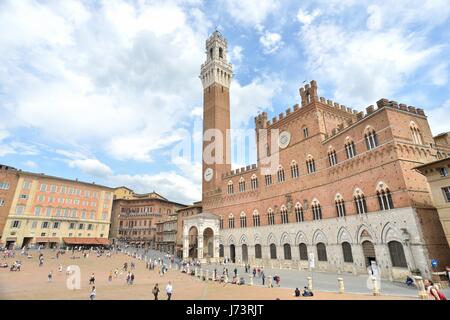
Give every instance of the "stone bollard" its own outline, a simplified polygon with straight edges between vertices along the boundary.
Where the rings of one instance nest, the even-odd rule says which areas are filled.
[[[172,263],[169,264],[169,268],[171,271],[172,267]]]
[[[207,283],[209,280],[209,271],[207,268],[205,272],[206,273],[205,280]]]
[[[374,276],[372,276],[371,280],[372,278],[373,294],[375,296],[379,296],[380,294],[380,290],[379,290],[377,278]]]
[[[195,277],[199,276],[198,275],[198,269],[196,266],[194,270]]]
[[[341,294],[343,294],[345,291],[344,287],[344,283],[343,278],[338,278],[338,285],[339,291],[337,291]]]
[[[313,289],[312,277],[307,277],[308,288],[311,292]]]
[[[224,280],[225,284],[228,283],[228,277],[225,273]]]
[[[203,269],[200,269],[200,280],[203,280]]]
[[[190,267],[188,264],[187,269],[187,274],[190,275]]]
[[[272,283],[273,279],[273,277],[269,275],[268,278],[268,284],[269,288],[272,288],[273,287]]]
[[[212,281],[215,282],[216,280],[216,274],[213,270],[212,272]]]
[[[428,299],[428,295],[425,289],[423,279],[421,276],[414,276],[414,278],[416,285],[418,289],[418,295],[419,299]]]
[[[249,282],[250,286],[253,286],[253,275],[251,275],[249,276],[250,280]]]

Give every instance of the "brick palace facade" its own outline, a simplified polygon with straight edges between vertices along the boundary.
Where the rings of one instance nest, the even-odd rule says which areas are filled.
[[[379,266],[383,278],[402,279],[412,272],[420,272],[425,276],[430,276],[430,259],[438,259],[441,266],[450,265],[450,251],[436,210],[433,206],[426,178],[412,168],[450,155],[450,144],[434,140],[425,114],[422,109],[384,99],[360,112],[319,96],[316,80],[299,89],[301,103],[270,119],[265,111],[255,117],[256,143],[258,147],[257,163],[232,171],[230,163],[209,163],[203,160],[203,212],[216,214],[220,224],[219,249],[220,257],[228,257],[236,261],[296,268],[308,268],[308,258],[314,257],[316,270],[367,273],[367,269],[373,262]],[[217,129],[224,135],[230,128],[230,103],[229,94],[232,71],[226,57],[227,42],[217,30],[206,42],[207,61],[202,66],[201,76],[204,98],[204,130]],[[274,129],[278,129],[280,133],[277,146],[264,145],[264,150],[259,150],[260,129],[268,129],[268,142]],[[269,175],[264,171],[262,163],[275,155],[279,156],[279,167]],[[222,150],[224,155],[229,155],[231,145],[224,143]],[[216,142],[204,141],[203,150]]]

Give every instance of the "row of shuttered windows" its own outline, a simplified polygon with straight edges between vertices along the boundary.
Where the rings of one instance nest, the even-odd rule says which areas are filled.
[[[394,267],[407,268],[407,263],[402,244],[397,241],[390,241],[388,244],[388,248],[390,255],[393,268]],[[341,245],[344,263],[353,263],[352,245],[348,242],[343,242]],[[316,245],[316,252],[317,260],[323,262],[328,261],[326,246],[323,242]],[[300,260],[308,261],[308,251],[305,242],[298,245]],[[287,244],[283,244],[284,257],[283,255],[284,260],[292,260],[291,245]],[[276,245],[272,243],[269,247],[270,255],[270,259],[277,259],[277,249]],[[255,252],[255,259],[262,259],[262,247],[259,243],[254,246]],[[220,257],[224,257],[224,249],[223,245],[220,245]]]

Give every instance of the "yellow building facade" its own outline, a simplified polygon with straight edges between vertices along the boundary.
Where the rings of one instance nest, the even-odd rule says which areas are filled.
[[[435,207],[437,208],[440,220],[442,224],[447,241],[450,245],[450,173],[450,157],[449,157],[416,167],[417,170],[426,176],[430,189]]]
[[[2,237],[3,241],[8,248],[35,245],[42,245],[48,247],[55,247],[59,245],[104,245],[109,244],[108,237],[110,225],[114,189],[92,183],[88,183],[40,174],[18,171],[19,176],[15,192],[11,201],[11,206]]]

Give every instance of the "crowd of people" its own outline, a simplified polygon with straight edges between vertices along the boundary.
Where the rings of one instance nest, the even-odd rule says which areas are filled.
[[[150,271],[156,271],[162,278],[174,266],[175,269],[193,276],[198,275],[194,270],[202,267],[202,263],[198,259],[178,261],[173,255],[167,254],[163,256],[150,258],[146,249],[142,255],[138,251],[126,250],[120,247],[106,248],[90,248],[79,246],[63,249],[54,249],[50,252],[50,256],[46,250],[45,253],[48,259],[60,259],[61,256],[70,252],[73,259],[79,258],[88,259],[90,255],[98,258],[102,257],[111,258],[114,254],[119,252],[124,253],[129,256],[131,261],[123,263],[122,267],[117,267],[110,271],[107,276],[108,283],[112,283],[115,279],[120,278],[125,273],[125,280],[128,285],[133,285],[136,280],[135,270],[137,261],[145,260],[145,268]],[[229,259],[224,259],[215,264],[214,268],[211,273],[200,273],[204,280],[213,280],[220,283],[242,285],[246,284],[246,277],[238,274],[238,270],[235,264]],[[0,268],[8,268],[12,271],[21,271],[22,265],[22,261],[17,259],[9,266],[7,259],[15,258],[17,254],[15,250],[5,250],[2,252],[3,260],[0,264]],[[440,300],[447,300],[439,286],[435,285],[430,279],[424,279],[424,285],[429,299]],[[253,280],[260,279],[261,286],[266,286],[266,276],[263,268],[258,266],[252,267],[248,263],[244,265],[244,273],[253,275]],[[92,287],[88,297],[92,300],[97,298],[96,277],[92,272],[88,280],[88,285]],[[305,286],[303,292],[297,288],[294,291],[294,296],[298,297],[302,296],[307,297],[315,296],[313,292]],[[165,288],[167,300],[171,300],[174,292],[172,283],[169,280]],[[276,273],[271,280],[270,278],[269,286],[281,287],[281,277]],[[43,251],[41,247],[37,247],[37,252],[39,267],[43,267],[45,259]],[[151,292],[156,301],[160,294],[159,286],[156,282]],[[32,258],[32,256],[30,248],[23,248],[19,254],[28,258]],[[408,276],[405,282],[407,286],[416,286],[415,280]],[[47,275],[47,282],[52,283],[54,277],[53,270],[50,270]],[[66,275],[71,275],[73,272],[68,265],[66,271]],[[60,264],[57,272],[62,273],[64,265]],[[450,270],[447,266],[447,276]],[[208,265],[212,265],[209,261]],[[221,267],[222,270],[217,270]]]

